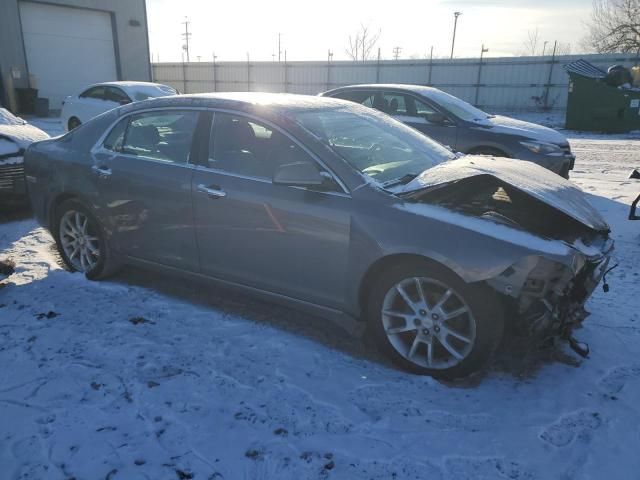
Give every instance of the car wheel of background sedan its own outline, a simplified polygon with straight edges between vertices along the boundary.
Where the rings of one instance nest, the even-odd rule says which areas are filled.
[[[398,365],[412,372],[450,379],[467,376],[479,370],[489,358],[501,340],[503,332],[503,320],[500,301],[486,286],[467,284],[452,272],[437,264],[420,266],[406,264],[395,267],[376,283],[370,293],[368,307],[370,326],[378,347]]]
[[[77,200],[66,200],[57,207],[55,238],[58,249],[63,260],[69,269],[84,273],[88,279],[96,279],[103,278],[113,273],[117,267],[111,256],[103,229],[93,214]]]
[[[74,129],[80,125],[82,123],[81,122],[78,118],[74,117],[71,117],[68,122],[68,130],[70,131]]]
[[[469,154],[478,155],[485,155],[497,157],[511,158],[505,152],[499,149],[491,147],[479,147],[470,151]]]

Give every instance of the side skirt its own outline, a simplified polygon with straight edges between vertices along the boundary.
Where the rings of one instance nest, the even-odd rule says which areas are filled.
[[[361,338],[364,332],[364,323],[344,311],[294,298],[281,294],[201,274],[202,273],[189,272],[176,268],[137,258],[127,256],[122,259],[124,263],[147,270],[168,273],[174,276],[185,278],[221,288],[248,294],[255,298],[274,303],[303,312],[328,319],[356,338]]]

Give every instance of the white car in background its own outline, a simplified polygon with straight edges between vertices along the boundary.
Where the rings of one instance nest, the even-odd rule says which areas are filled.
[[[112,109],[126,104],[151,98],[176,95],[180,92],[169,86],[157,83],[124,81],[95,84],[88,87],[80,94],[67,97],[62,103],[61,122],[66,130],[71,130],[94,117]]]

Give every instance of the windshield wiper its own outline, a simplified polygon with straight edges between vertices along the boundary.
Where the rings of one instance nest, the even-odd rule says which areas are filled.
[[[410,173],[396,179],[390,180],[382,184],[383,187],[386,188],[398,185],[403,185],[408,183],[414,179],[420,174],[418,173]]]

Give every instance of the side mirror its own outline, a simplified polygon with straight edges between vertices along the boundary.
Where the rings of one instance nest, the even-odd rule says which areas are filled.
[[[429,114],[425,115],[426,120],[431,123],[438,125],[444,125],[449,123],[449,121],[447,117],[443,114],[439,112],[434,112]]]
[[[294,163],[280,165],[274,174],[272,180],[274,185],[303,186],[321,186],[324,182],[324,178],[315,166],[308,162],[296,162]]]
[[[121,105],[126,105],[132,102],[131,101],[131,100],[126,99],[122,99],[117,102]]]

